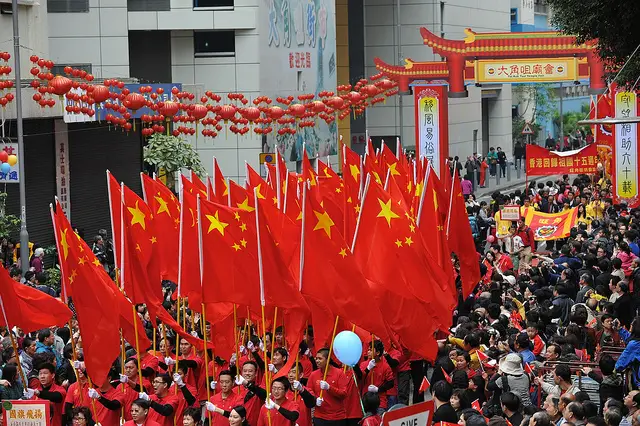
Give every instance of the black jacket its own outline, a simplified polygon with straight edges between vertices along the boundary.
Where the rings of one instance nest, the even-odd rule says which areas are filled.
[[[458,423],[458,417],[456,412],[450,404],[451,403],[445,403],[438,408],[434,413],[432,421],[434,424],[438,423],[442,421],[452,423]]]

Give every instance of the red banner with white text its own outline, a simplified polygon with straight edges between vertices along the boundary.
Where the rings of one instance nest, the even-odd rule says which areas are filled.
[[[527,176],[543,176],[565,174],[595,174],[597,171],[598,157],[597,146],[592,144],[578,150],[566,151],[550,151],[537,145],[528,144],[526,147],[526,172]]]

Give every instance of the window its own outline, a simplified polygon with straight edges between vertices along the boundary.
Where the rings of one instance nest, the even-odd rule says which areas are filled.
[[[47,0],[47,8],[48,13],[85,13],[89,12],[89,0]]]
[[[127,10],[135,12],[136,11],[170,11],[170,0],[127,0]]]
[[[517,24],[517,9],[515,8],[511,8],[510,11],[510,23],[513,25]]]
[[[235,31],[196,31],[194,34],[194,51],[196,57],[235,57]]]
[[[232,9],[234,6],[234,0],[193,0],[193,8],[217,8]]]
[[[64,75],[64,67],[69,66],[75,69],[83,70],[90,74],[91,72],[92,74],[92,65],[90,64],[57,64],[51,69],[51,73],[55,76],[56,75]]]

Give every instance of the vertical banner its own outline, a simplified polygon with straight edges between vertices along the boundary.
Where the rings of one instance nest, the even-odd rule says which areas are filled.
[[[638,124],[634,123],[627,123],[625,124],[616,124],[614,129],[615,141],[614,157],[615,173],[613,174],[614,194],[614,203],[624,202],[631,208],[640,206],[638,171],[638,136],[637,132]],[[622,118],[633,117],[637,116],[637,97],[636,93],[628,92],[617,92],[615,96],[615,118]]]
[[[440,85],[413,86],[414,93],[416,138],[416,158],[424,157],[428,159],[439,176],[444,168],[449,155],[448,142],[448,102],[446,86]]]
[[[68,219],[71,220],[70,209],[70,187],[69,176],[70,178],[68,159],[68,135],[66,123],[61,120],[55,120],[54,124],[55,132],[55,147],[56,169],[56,179],[57,197],[64,212]]]

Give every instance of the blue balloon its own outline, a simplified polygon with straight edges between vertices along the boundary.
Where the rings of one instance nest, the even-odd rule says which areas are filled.
[[[360,360],[362,353],[362,342],[358,335],[350,331],[343,331],[335,336],[333,347],[334,352],[339,361],[352,367]]]
[[[5,174],[8,174],[11,170],[11,166],[7,163],[2,163],[2,165],[0,167],[0,171]]]

